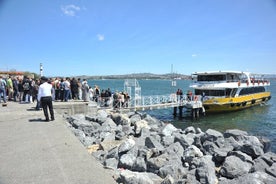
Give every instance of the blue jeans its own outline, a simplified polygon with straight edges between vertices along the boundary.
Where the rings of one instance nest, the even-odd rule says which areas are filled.
[[[64,93],[64,100],[67,101],[68,101],[70,93],[70,90],[65,90]]]
[[[5,104],[6,102],[6,97],[7,97],[5,88],[4,87],[0,87],[0,94],[3,94],[3,100]],[[0,103],[1,101],[1,96],[0,98]]]

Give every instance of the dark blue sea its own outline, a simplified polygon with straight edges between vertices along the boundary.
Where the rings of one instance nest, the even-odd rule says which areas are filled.
[[[276,81],[271,81],[271,85],[269,89],[271,92],[272,97],[270,101],[265,105],[258,106],[247,109],[241,111],[226,113],[217,114],[213,114],[202,116],[196,120],[192,120],[188,112],[184,112],[184,118],[180,119],[173,116],[173,109],[171,108],[155,110],[149,110],[145,112],[161,120],[166,122],[170,122],[179,128],[184,129],[189,126],[199,127],[204,131],[210,128],[223,132],[228,129],[240,129],[246,131],[251,135],[258,136],[263,136],[271,140],[272,147],[272,151],[276,153],[276,105],[275,107],[276,99],[275,100],[276,92]],[[162,95],[166,94],[175,93],[178,88],[183,90],[184,94],[190,89],[189,86],[192,81],[182,80],[177,80],[177,85],[172,88],[170,80],[138,80],[139,84],[141,88],[141,96],[158,95]],[[98,85],[101,89],[105,89],[109,88],[113,91],[124,91],[124,80],[90,80],[88,82],[90,86]]]

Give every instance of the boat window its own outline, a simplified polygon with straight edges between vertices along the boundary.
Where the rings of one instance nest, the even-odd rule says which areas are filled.
[[[263,87],[252,87],[250,88],[244,88],[241,90],[239,95],[245,95],[257,93],[265,92],[265,88]]]
[[[230,95],[231,97],[235,97],[236,94],[238,89],[237,88],[233,88]]]
[[[198,75],[197,81],[225,81],[226,79],[226,75]]]
[[[228,73],[226,77],[227,77],[227,81],[236,82],[240,80],[240,78],[238,74]]]
[[[202,90],[196,89],[195,91],[195,95],[203,95],[201,94],[205,93],[205,96],[225,96],[225,90]]]
[[[228,88],[224,91],[226,92],[225,95],[226,96],[230,96],[232,89],[230,88]]]

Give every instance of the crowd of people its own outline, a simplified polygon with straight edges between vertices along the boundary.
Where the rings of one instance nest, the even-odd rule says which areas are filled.
[[[67,102],[73,100],[81,100],[86,102],[93,101],[97,102],[100,106],[105,107],[127,107],[130,98],[128,94],[124,92],[112,92],[109,87],[107,90],[101,89],[96,85],[93,87],[89,85],[86,79],[74,78],[68,78],[70,77],[63,78],[57,77],[55,78],[48,78],[48,83],[52,85],[52,100],[55,101]],[[3,106],[7,104],[7,101],[12,101],[22,103],[32,103],[36,101],[38,102],[36,108],[36,110],[40,108],[39,100],[37,100],[38,91],[41,84],[41,79],[36,79],[26,76],[22,78],[15,76],[11,75],[7,77],[0,76],[0,104],[3,100]]]

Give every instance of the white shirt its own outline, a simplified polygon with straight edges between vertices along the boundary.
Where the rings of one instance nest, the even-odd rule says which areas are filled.
[[[52,94],[51,93],[52,85],[47,82],[45,82],[39,86],[38,94],[38,98],[37,98],[40,102],[41,98],[41,97],[45,97],[50,96],[50,98]]]
[[[70,82],[67,80],[64,81],[65,86],[65,90],[69,90],[70,88]]]

